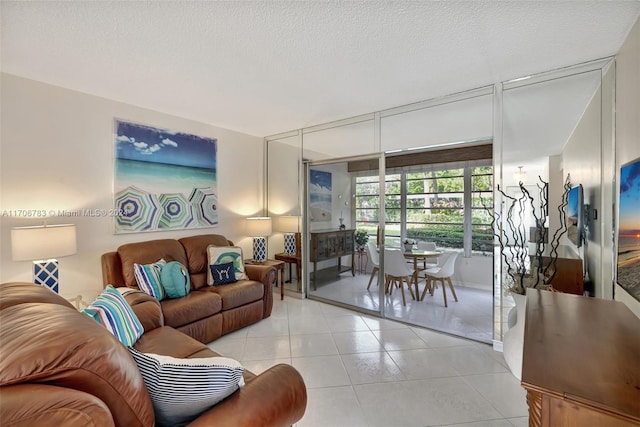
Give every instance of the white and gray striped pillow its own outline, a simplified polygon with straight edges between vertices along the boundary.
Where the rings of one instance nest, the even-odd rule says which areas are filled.
[[[183,359],[148,353],[142,353],[130,347],[131,353],[139,368],[151,398],[156,416],[156,426],[182,426],[191,421],[203,412],[233,393],[240,387],[244,385],[243,374],[244,369],[238,361],[223,357],[216,357]]]

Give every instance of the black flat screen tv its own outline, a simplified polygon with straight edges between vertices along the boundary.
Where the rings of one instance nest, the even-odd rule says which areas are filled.
[[[568,195],[566,216],[567,236],[572,243],[578,247],[581,247],[583,242],[584,220],[584,212],[583,189],[582,185],[578,185],[571,188]]]

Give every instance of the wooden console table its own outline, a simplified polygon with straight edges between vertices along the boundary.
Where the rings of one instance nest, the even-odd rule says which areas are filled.
[[[354,237],[355,230],[351,229],[339,230],[331,230],[313,231],[310,233],[311,237],[310,242],[310,261],[313,262],[313,277],[314,291],[316,288],[316,281],[317,263],[321,261],[338,258],[338,274],[350,270],[355,277],[354,248],[355,248]],[[343,269],[341,263],[341,257],[351,255],[351,266]]]
[[[527,391],[527,400],[529,407],[529,426],[597,426],[616,427],[640,425],[640,320],[621,302],[532,289],[528,289],[527,295],[522,374],[522,385]]]

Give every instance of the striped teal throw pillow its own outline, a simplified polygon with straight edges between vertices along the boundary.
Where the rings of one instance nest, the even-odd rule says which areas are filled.
[[[165,259],[161,259],[155,263],[142,265],[134,263],[134,273],[139,289],[160,301],[167,297],[164,288],[161,283],[161,271],[166,263]]]
[[[214,405],[233,393],[240,387],[244,385],[243,374],[244,369],[238,361],[229,358],[219,357],[184,359],[148,353],[142,353],[130,347],[131,353],[138,366],[152,401],[156,418],[156,426],[183,426]]]
[[[144,330],[139,320],[120,292],[111,285],[107,285],[103,292],[97,298],[94,302],[82,311],[82,313],[94,319],[108,330],[121,342],[127,347],[131,347],[138,339],[143,334]]]

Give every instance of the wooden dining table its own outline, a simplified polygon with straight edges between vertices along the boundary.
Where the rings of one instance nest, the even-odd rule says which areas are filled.
[[[422,268],[418,269],[418,261],[425,258],[433,257],[437,258],[444,253],[440,251],[417,249],[413,249],[409,251],[403,250],[403,254],[405,258],[409,259],[413,259],[413,267],[414,271],[413,276],[413,281],[416,291],[416,295],[418,295],[418,275],[419,271],[425,270]]]

